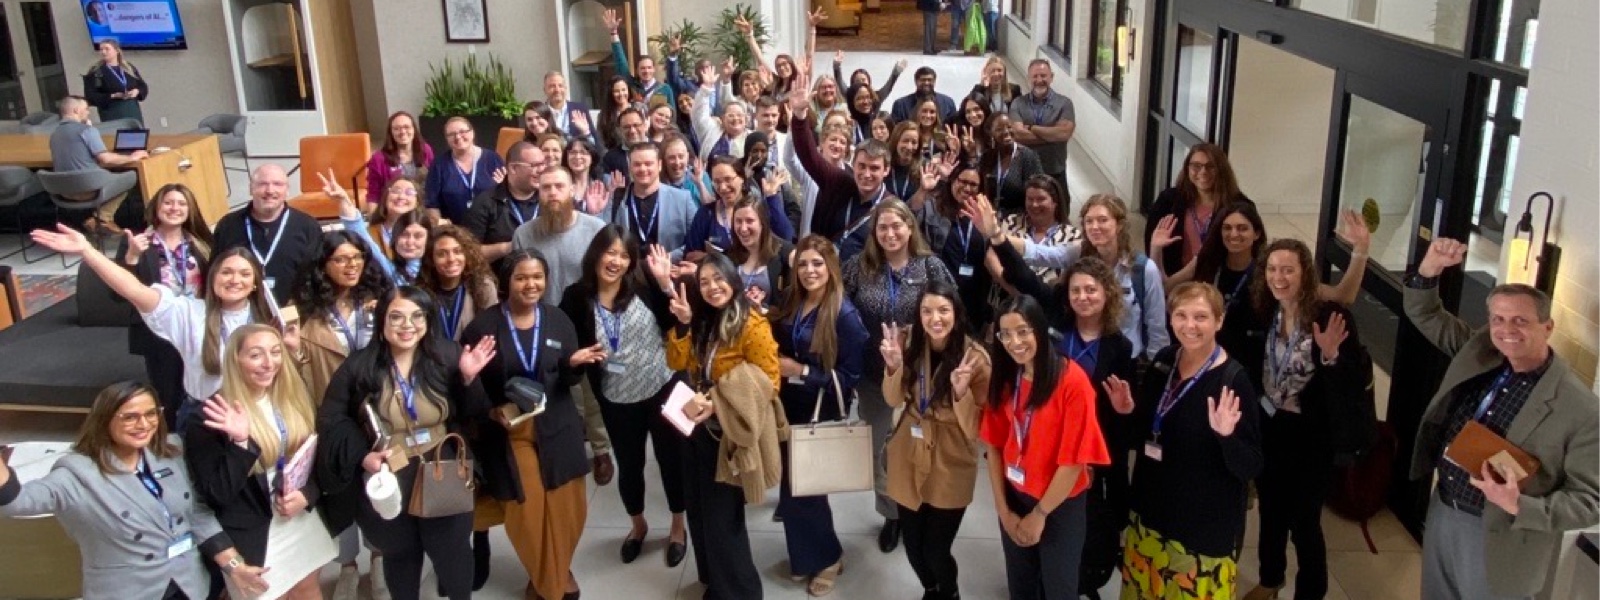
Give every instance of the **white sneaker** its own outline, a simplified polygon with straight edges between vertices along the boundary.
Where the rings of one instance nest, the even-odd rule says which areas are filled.
[[[386,582],[383,571],[383,559],[381,555],[379,556],[373,556],[371,560],[371,571],[369,575],[370,579],[372,596],[373,600],[390,600],[391,597]]]
[[[358,594],[360,579],[359,568],[355,565],[341,565],[339,576],[332,595],[332,600],[358,600]]]

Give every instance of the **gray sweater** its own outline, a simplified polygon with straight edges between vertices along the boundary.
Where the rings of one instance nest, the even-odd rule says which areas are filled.
[[[523,224],[516,230],[513,240],[513,249],[536,249],[543,255],[547,264],[547,285],[543,302],[552,305],[559,304],[564,290],[579,279],[581,272],[581,262],[588,247],[605,222],[596,217],[575,211],[575,221],[566,231],[554,234],[544,234],[539,229],[540,223],[537,219]]]

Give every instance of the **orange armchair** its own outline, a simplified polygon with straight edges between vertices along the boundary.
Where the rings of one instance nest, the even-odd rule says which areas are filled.
[[[526,134],[525,130],[521,128],[511,127],[503,127],[499,129],[496,143],[495,150],[498,155],[504,159],[510,147],[518,141],[523,140]]]
[[[301,194],[290,200],[288,205],[323,221],[337,220],[339,216],[339,202],[321,191],[323,186],[318,174],[325,174],[331,169],[341,185],[352,195],[358,207],[365,206],[367,193],[363,175],[372,153],[370,138],[367,133],[348,133],[322,136],[307,136],[300,139],[300,178]]]

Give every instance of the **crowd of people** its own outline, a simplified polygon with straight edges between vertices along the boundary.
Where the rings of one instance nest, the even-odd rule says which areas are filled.
[[[650,55],[622,63],[597,111],[570,99],[562,74],[544,76],[545,99],[526,105],[526,136],[500,156],[479,146],[467,119],[450,119],[438,153],[422,140],[412,115],[395,113],[367,170],[365,207],[330,174],[322,190],[342,203],[341,225],[327,228],[286,204],[286,172],[268,163],[251,173],[250,204],[205,227],[192,189],[170,184],[146,202],[146,227],[108,257],[71,227],[32,233],[38,244],[77,256],[141,314],[136,337],[150,381],[115,385],[99,395],[70,454],[46,478],[22,484],[0,467],[0,513],[56,513],[84,549],[85,597],[114,596],[135,581],[161,598],[318,598],[321,565],[341,565],[335,598],[355,597],[360,546],[369,548],[374,595],[417,599],[427,558],[442,598],[467,598],[489,579],[489,529],[502,526],[529,578],[527,598],[578,598],[572,561],[586,522],[586,477],[616,485],[632,524],[617,551],[623,564],[639,559],[651,530],[645,500],[647,453],[654,455],[671,522],[662,561],[676,567],[691,552],[706,599],[761,599],[763,586],[746,531],[745,508],[776,488],[791,577],[815,597],[832,593],[847,563],[827,496],[793,494],[789,427],[856,418],[870,426],[879,550],[903,549],[927,599],[961,597],[954,539],[984,472],[996,507],[1011,599],[1093,597],[1120,571],[1123,598],[1234,598],[1251,484],[1260,510],[1260,584],[1244,597],[1265,600],[1286,584],[1288,542],[1297,550],[1296,599],[1322,598],[1329,585],[1320,514],[1334,469],[1369,449],[1371,365],[1349,310],[1362,280],[1371,233],[1356,214],[1342,215],[1339,233],[1353,253],[1338,285],[1320,284],[1312,250],[1296,239],[1272,239],[1218,146],[1197,144],[1137,235],[1123,199],[1095,193],[1073,210],[1065,181],[1066,146],[1076,130],[1071,101],[1053,90],[1050,62],[1030,62],[1024,87],[1012,83],[1003,59],[989,59],[980,84],[956,101],[936,91],[938,73],[919,67],[914,93],[882,106],[904,63],[877,89],[869,72],[816,74],[811,55],[761,58],[755,70],[701,61],[687,77],[672,39],[662,70]],[[1461,244],[1440,238],[1417,268],[1405,301],[1414,323],[1457,360],[1428,410],[1411,475],[1442,479],[1429,519],[1423,594],[1431,599],[1531,594],[1562,530],[1596,524],[1596,399],[1549,349],[1549,297],[1527,286],[1499,286],[1489,297],[1490,328],[1475,333],[1441,309],[1433,281],[1462,258]],[[1472,419],[1520,444],[1542,462],[1528,480],[1466,471],[1440,458],[1445,444]],[[435,490],[467,461],[474,497],[464,505]],[[400,491],[399,510],[378,501],[385,484]]]

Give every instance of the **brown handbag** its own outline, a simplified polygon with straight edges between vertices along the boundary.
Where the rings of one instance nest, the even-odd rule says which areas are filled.
[[[458,434],[447,434],[433,450],[431,458],[427,456],[419,463],[407,512],[412,516],[419,518],[447,517],[472,512],[474,507],[473,461],[469,458],[467,445]],[[456,459],[444,459],[441,450],[453,440],[459,445]]]

